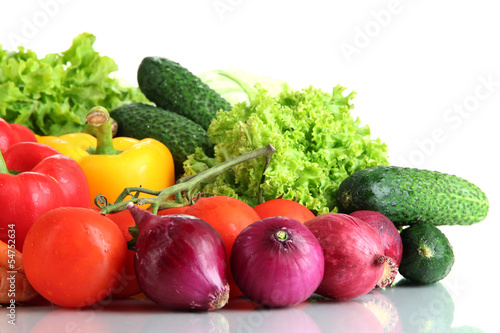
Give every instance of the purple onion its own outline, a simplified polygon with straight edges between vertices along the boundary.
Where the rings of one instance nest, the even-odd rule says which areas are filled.
[[[384,272],[380,280],[377,284],[375,288],[384,288],[391,285],[394,281],[398,273],[398,268],[400,264],[402,257],[403,246],[401,237],[399,232],[391,220],[381,213],[380,212],[365,210],[360,210],[350,213],[349,215],[360,219],[367,223],[374,228],[381,237],[384,248],[384,253],[386,257]]]
[[[286,217],[277,216],[263,219],[253,223],[244,229],[237,237],[232,248],[230,263],[232,273],[237,286],[247,298],[259,304],[274,307],[282,307],[301,303],[311,296],[322,281],[324,270],[324,257],[322,249],[316,237],[299,221]]]
[[[135,251],[134,263],[138,284],[145,295],[157,304],[173,309],[186,310],[213,310],[221,308],[227,303],[229,296],[229,287],[226,272],[226,257],[225,246],[221,237],[213,227],[201,219],[186,215],[173,215],[157,216],[130,203],[127,207],[130,211],[139,230]]]
[[[338,299],[351,299],[364,295],[373,289],[380,280],[383,274],[386,259],[381,238],[374,228],[360,219],[345,214],[327,213],[305,222],[305,224],[317,238],[323,249],[325,258],[325,270],[323,280],[315,293],[324,297]]]

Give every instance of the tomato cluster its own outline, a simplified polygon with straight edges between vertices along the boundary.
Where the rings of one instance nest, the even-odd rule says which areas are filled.
[[[77,307],[88,306],[107,297],[128,297],[141,293],[135,274],[134,265],[134,251],[128,250],[126,244],[132,237],[128,229],[136,224],[128,209],[103,216],[96,207],[89,209],[64,207],[51,210],[40,217],[32,226],[26,238],[23,256],[26,276],[37,292],[52,303],[67,307]],[[242,294],[232,279],[229,263],[232,246],[239,233],[255,221],[272,216],[286,216],[304,222],[315,215],[302,205],[292,200],[280,199],[271,200],[253,208],[241,200],[225,196],[200,197],[193,205],[160,210],[157,215],[185,214],[197,217],[209,223],[221,235],[226,247],[229,277],[232,297]]]

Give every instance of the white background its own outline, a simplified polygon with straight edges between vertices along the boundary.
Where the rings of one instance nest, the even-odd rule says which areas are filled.
[[[445,282],[455,302],[455,326],[470,325],[485,329],[497,326],[484,307],[488,301],[500,296],[496,288],[495,270],[498,260],[498,204],[499,200],[498,161],[500,94],[500,46],[499,42],[500,22],[495,2],[490,0],[462,1],[397,0],[321,1],[250,0],[136,1],[3,0],[0,5],[0,42],[4,49],[14,50],[19,44],[34,50],[40,55],[67,50],[75,36],[84,31],[96,34],[95,49],[115,60],[119,67],[117,75],[136,85],[136,70],[143,57],[150,56],[163,56],[179,62],[196,74],[207,70],[234,67],[253,73],[286,80],[298,89],[311,85],[328,90],[339,83],[356,92],[353,115],[372,128],[372,138],[379,137],[389,146],[390,161],[395,164],[436,170],[461,176],[482,188],[490,199],[490,214],[484,222],[468,227],[442,227],[455,249],[456,264]]]

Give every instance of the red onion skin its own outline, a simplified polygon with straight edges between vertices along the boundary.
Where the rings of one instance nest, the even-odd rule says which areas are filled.
[[[324,278],[315,293],[324,297],[342,300],[355,298],[365,294],[374,288],[382,276],[384,269],[385,256],[381,238],[375,230],[365,222],[361,220],[346,214],[328,213],[305,222],[305,224],[317,238],[323,249],[325,260]]]
[[[399,232],[390,219],[380,212],[365,210],[361,210],[350,213],[349,215],[361,219],[373,227],[379,234],[382,239],[385,255],[392,258],[398,268],[401,261],[403,249],[402,240]]]
[[[184,310],[211,310],[220,308],[226,304],[229,296],[229,287],[226,272],[226,257],[225,246],[221,237],[216,230],[203,220],[187,215],[173,215],[157,216],[130,203],[127,207],[130,211],[139,229],[139,234],[135,250],[134,264],[138,283],[145,295],[157,304],[173,309]]]
[[[246,297],[259,304],[272,307],[281,307],[298,304],[306,300],[318,287],[323,277],[324,269],[324,257],[322,249],[316,237],[300,222],[291,218],[279,216],[262,219],[253,223],[244,229],[237,237],[232,249],[230,265],[235,282]],[[286,231],[288,239],[284,241],[278,240],[275,236],[278,231]]]

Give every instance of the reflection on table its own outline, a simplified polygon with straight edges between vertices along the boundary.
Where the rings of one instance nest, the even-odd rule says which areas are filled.
[[[473,327],[452,327],[454,308],[453,300],[445,287],[440,283],[428,285],[415,285],[402,278],[394,286],[384,289],[378,289],[356,299],[344,301],[338,301],[327,299],[314,295],[307,301],[292,307],[280,308],[263,308],[241,297],[232,299],[223,309],[210,312],[198,312],[174,311],[163,308],[142,297],[113,300],[109,299],[90,307],[81,309],[69,309],[55,306],[43,300],[18,306],[16,310],[16,326],[8,324],[3,313],[7,308],[1,308],[3,318],[0,322],[0,332],[28,332],[32,333],[49,332],[90,332],[94,333],[121,332],[178,332],[185,333],[198,332],[237,333],[258,332],[355,332],[360,333],[395,332],[457,332],[477,333],[484,331]]]

